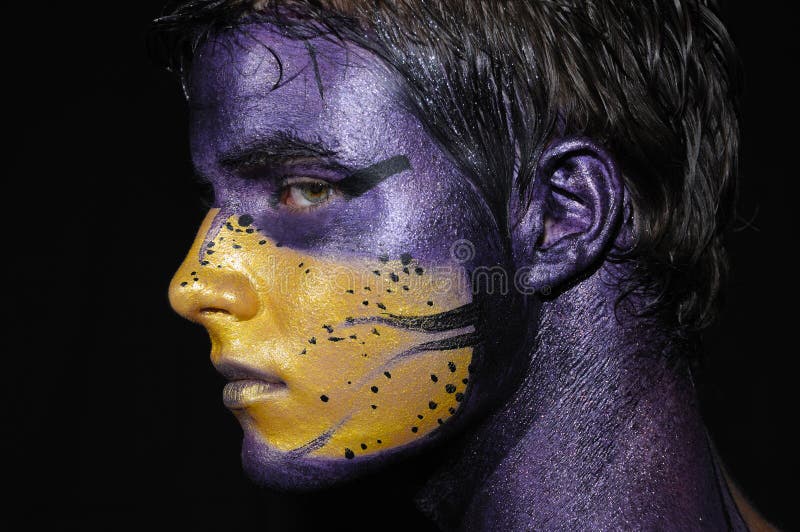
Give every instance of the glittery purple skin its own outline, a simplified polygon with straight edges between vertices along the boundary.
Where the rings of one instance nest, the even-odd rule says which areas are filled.
[[[607,281],[612,266],[602,263],[602,255],[612,242],[625,240],[621,219],[623,192],[612,161],[590,141],[575,139],[555,144],[552,160],[573,149],[585,154],[573,158],[578,192],[591,198],[589,211],[617,213],[593,230],[582,225],[583,209],[576,207],[570,221],[557,228],[563,235],[584,231],[588,237],[561,250],[555,245],[546,257],[551,266],[531,269],[537,287],[583,279],[544,303],[512,293],[491,295],[492,319],[483,326],[490,340],[476,352],[477,368],[471,380],[473,389],[453,423],[406,447],[352,460],[323,460],[272,451],[246,430],[243,451],[244,467],[258,483],[290,489],[310,489],[350,478],[427,449],[437,440],[450,446],[449,460],[434,473],[417,501],[444,529],[495,530],[656,529],[701,530],[745,529],[718,474],[707,440],[688,372],[666,362],[668,354],[679,348],[668,331],[645,319],[615,319],[616,287]],[[395,81],[372,58],[349,47],[319,39],[313,42],[325,98],[321,98],[306,44],[284,38],[264,27],[248,27],[252,38],[223,36],[199,50],[191,79],[191,144],[195,166],[213,183],[221,218],[250,213],[259,231],[286,246],[316,254],[371,257],[408,253],[429,265],[449,261],[452,243],[463,238],[473,243],[477,252],[466,268],[500,265],[508,270],[537,264],[536,239],[543,222],[535,211],[520,212],[513,230],[500,229],[476,190],[447,159],[415,118],[397,104]],[[276,210],[269,200],[273,192],[268,183],[238,179],[223,168],[219,159],[278,131],[290,131],[305,139],[320,140],[337,151],[340,163],[359,169],[396,155],[407,155],[413,168],[387,179],[362,196],[300,214]],[[285,84],[276,89],[277,63],[265,44],[281,59]],[[504,231],[512,235],[512,249],[503,249]]]

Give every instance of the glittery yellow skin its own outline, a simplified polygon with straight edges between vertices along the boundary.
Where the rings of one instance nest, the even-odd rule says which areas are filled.
[[[207,327],[212,341],[212,363],[234,362],[273,375],[287,384],[282,392],[233,411],[245,429],[255,431],[270,447],[282,451],[305,450],[310,456],[351,458],[407,444],[432,432],[456,412],[468,385],[468,368],[472,358],[472,347],[400,355],[423,343],[473,331],[471,327],[452,331],[431,333],[379,323],[356,323],[362,318],[391,315],[422,316],[453,309],[472,302],[463,272],[457,266],[420,264],[417,260],[342,258],[314,255],[280,246],[251,227],[239,225],[237,217],[214,221],[219,209],[210,210],[188,255],[171,282],[170,299],[176,310]]]

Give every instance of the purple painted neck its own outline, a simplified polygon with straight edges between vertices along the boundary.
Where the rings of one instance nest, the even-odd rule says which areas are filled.
[[[432,477],[418,497],[418,506],[444,529],[492,530],[613,529],[747,530],[730,495],[710,446],[701,420],[691,376],[685,363],[677,362],[689,347],[648,319],[628,317],[620,324],[614,317],[614,294],[597,273],[542,306],[538,324],[530,324],[536,338],[529,347],[530,363],[521,386],[504,407],[484,421],[480,428],[467,436],[454,457]]]

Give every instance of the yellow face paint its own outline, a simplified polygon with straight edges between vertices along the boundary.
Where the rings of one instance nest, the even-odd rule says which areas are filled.
[[[423,265],[411,257],[373,259],[314,256],[285,247],[265,237],[239,217],[213,221],[219,210],[210,211],[188,256],[173,279],[169,294],[176,310],[206,326],[212,341],[211,361],[218,367],[236,368],[237,379],[280,380],[285,386],[246,381],[226,388],[227,398],[244,429],[255,432],[271,448],[282,451],[298,451],[311,456],[352,458],[407,444],[434,431],[456,413],[468,388],[472,348],[457,341],[475,331],[471,325],[453,329],[421,326],[417,317],[432,316],[469,305],[472,297],[462,269],[452,265]]]

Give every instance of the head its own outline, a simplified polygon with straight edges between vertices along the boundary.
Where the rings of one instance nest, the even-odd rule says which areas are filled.
[[[229,381],[223,397],[245,430],[243,460],[250,475],[264,484],[295,488],[316,487],[351,477],[451,439],[503,402],[513,391],[527,368],[541,305],[610,263],[624,272],[609,296],[636,295],[632,312],[653,314],[679,332],[692,331],[709,321],[725,267],[721,236],[729,214],[737,139],[736,118],[730,95],[729,42],[707,2],[412,2],[187,2],[158,24],[174,51],[190,107],[192,159],[198,174],[213,186],[214,203],[169,291],[174,309],[209,329],[213,363]]]

